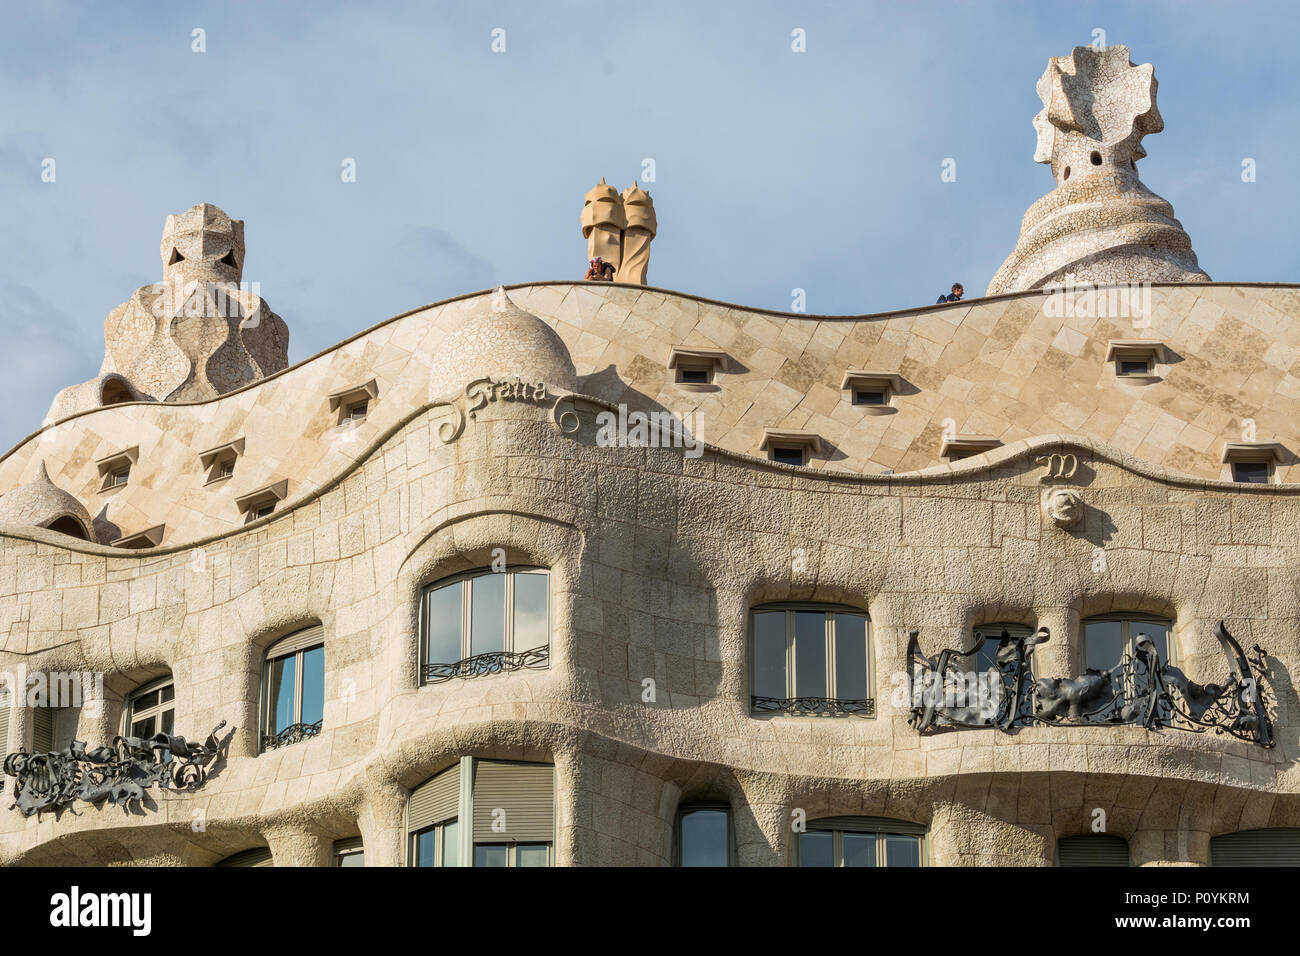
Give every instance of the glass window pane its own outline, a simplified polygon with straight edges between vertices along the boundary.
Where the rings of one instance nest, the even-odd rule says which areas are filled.
[[[416,835],[416,866],[421,867],[432,867],[436,865],[435,860],[436,833],[434,829],[428,829]]]
[[[302,685],[302,722],[309,724],[317,723],[323,719],[325,651],[323,647],[317,647],[302,653],[303,680]]]
[[[519,573],[514,575],[513,650],[518,652],[544,646],[549,643],[548,604],[548,576],[540,573]]]
[[[455,818],[442,824],[441,829],[443,842],[442,853],[442,867],[459,867],[459,839],[458,822]]]
[[[143,712],[152,708],[158,704],[158,691],[151,691],[153,692],[136,697],[133,702],[133,707],[136,712]]]
[[[152,716],[135,722],[132,725],[131,735],[135,737],[144,738],[152,737],[155,733],[155,720]]]
[[[758,696],[785,699],[788,695],[786,683],[785,658],[785,612],[762,612],[754,614],[754,684],[753,695]]]
[[[174,686],[169,684],[160,689],[160,702],[165,703],[172,701],[174,698]]]
[[[161,732],[170,735],[174,733],[174,710],[166,710],[161,714],[160,728]]]
[[[475,848],[474,866],[479,867],[508,867],[508,854],[506,845],[489,845],[477,844]]]
[[[1162,663],[1168,663],[1170,659],[1169,654],[1168,627],[1162,623],[1142,621],[1135,621],[1130,624],[1130,648],[1134,644],[1139,634],[1144,634],[1150,638]]]
[[[296,657],[292,655],[269,662],[269,695],[271,706],[271,733],[278,733],[295,723],[294,693],[295,689]]]
[[[921,866],[920,857],[920,838],[916,836],[889,834],[885,836],[886,867],[917,867]]]
[[[1084,667],[1107,671],[1120,663],[1122,652],[1122,623],[1117,621],[1095,621],[1085,624],[1085,656]]]
[[[796,611],[795,616],[795,697],[826,697],[826,642],[825,638],[826,616],[825,612]]]
[[[350,852],[339,855],[337,865],[342,868],[345,867],[364,867],[364,852]]]
[[[844,867],[875,867],[877,862],[877,836],[873,833],[864,833],[846,832],[842,834],[844,861]]]
[[[799,834],[799,867],[833,867],[835,864],[833,856],[833,836],[832,832],[814,831]]]
[[[504,650],[505,620],[505,573],[488,573],[475,578],[471,582],[472,595],[471,604],[471,656]]]
[[[836,698],[847,700],[863,700],[870,697],[867,686],[866,617],[850,614],[835,614],[835,650]]]
[[[548,865],[549,855],[549,844],[521,844],[516,847],[516,867],[544,867]]]
[[[681,863],[682,867],[728,867],[728,813],[723,810],[694,810],[685,812],[680,817]]]
[[[452,664],[462,660],[462,581],[429,592],[426,605],[427,662],[433,664]]]

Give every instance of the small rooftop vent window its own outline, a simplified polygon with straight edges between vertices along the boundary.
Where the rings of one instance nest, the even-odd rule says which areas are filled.
[[[940,458],[953,462],[981,454],[1003,445],[1002,441],[994,436],[969,434],[959,435],[943,439],[940,450]]]
[[[759,449],[765,451],[771,461],[801,467],[807,465],[811,457],[823,454],[823,446],[820,436],[814,433],[766,430]]]
[[[100,492],[104,492],[127,485],[131,469],[138,459],[139,453],[138,445],[98,460],[95,464],[101,480]]]
[[[855,369],[848,369],[845,374],[840,387],[842,392],[848,396],[852,404],[871,414],[883,414],[892,410],[892,398],[901,391],[902,380],[899,375],[890,372]]]
[[[377,382],[373,379],[362,385],[331,394],[328,398],[330,411],[336,413],[336,424],[342,426],[360,421],[367,417],[372,403],[378,396]]]
[[[1286,449],[1282,444],[1274,442],[1225,442],[1221,458],[1227,474],[1222,476],[1238,483],[1252,483],[1269,484],[1275,481],[1276,466],[1284,460]]]
[[[142,549],[156,547],[161,544],[166,526],[161,524],[140,532],[122,537],[113,542],[114,547],[125,549]]]
[[[288,479],[281,479],[280,481],[237,498],[235,503],[246,524],[270,516],[287,494]]]
[[[1114,363],[1115,374],[1117,378],[1133,382],[1151,382],[1160,378],[1157,366],[1168,363],[1168,353],[1163,343],[1153,340],[1121,340],[1117,339],[1108,341],[1107,361]]]
[[[715,380],[718,373],[727,371],[727,354],[719,350],[696,348],[674,347],[670,353],[668,368],[675,371],[674,381],[678,384],[700,390],[716,386]]]
[[[242,437],[232,442],[211,449],[200,454],[200,465],[206,472],[205,484],[209,484],[229,478],[233,476],[236,460],[243,454],[245,442]]]

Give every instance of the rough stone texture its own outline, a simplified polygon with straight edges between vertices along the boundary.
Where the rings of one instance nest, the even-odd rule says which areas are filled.
[[[49,477],[45,464],[42,460],[37,466],[36,473],[32,479],[0,497],[0,524],[24,525],[45,528],[59,521],[69,519],[79,526],[84,537],[88,540],[96,540],[91,517],[83,505],[72,495],[53,484]]]
[[[1300,445],[1300,288],[1283,285],[1170,284],[1152,289],[1149,320],[1049,314],[1052,297],[1031,293],[862,317],[825,317],[762,312],[658,290],[604,283],[550,283],[513,288],[509,296],[556,331],[571,353],[580,392],[642,410],[669,409],[684,417],[698,438],[731,451],[757,457],[765,428],[818,433],[828,451],[808,464],[812,470],[855,474],[968,469],[971,460],[941,464],[938,457],[944,430],[993,435],[1008,444],[1046,434],[1075,434],[1098,439],[1171,473],[1205,480],[1231,477],[1219,458],[1223,442],[1239,442],[1250,427],[1257,441],[1279,441],[1288,449],[1277,476],[1289,481]],[[105,540],[166,524],[164,543],[182,543],[243,525],[235,498],[288,478],[287,505],[313,496],[412,414],[444,396],[448,371],[458,371],[462,346],[445,341],[463,324],[489,315],[491,294],[475,294],[390,319],[311,360],[199,406],[124,403],[50,425],[0,458],[0,493],[28,480],[37,458],[46,460],[52,478],[100,518]],[[1108,340],[1160,339],[1171,353],[1155,381],[1125,382],[1105,359]],[[905,382],[884,414],[852,404],[840,385],[847,368],[896,370]],[[729,360],[709,392],[678,386],[666,364],[673,346],[722,350]],[[364,421],[339,427],[327,396],[375,379],[379,393]],[[230,480],[208,485],[199,455],[243,436],[247,446]],[[138,444],[141,454],[127,486],[104,492],[94,462]],[[522,349],[482,374],[521,375],[530,365]],[[568,359],[546,360],[559,385]],[[554,342],[526,343],[554,356]]]
[[[98,742],[118,731],[127,694],[168,671],[175,681],[177,732],[197,738],[225,719],[233,729],[228,760],[196,793],[152,792],[141,816],[109,807],[28,819],[0,810],[0,864],[208,864],[249,847],[269,846],[278,865],[321,865],[335,839],[361,834],[368,866],[403,863],[405,795],[461,756],[548,761],[557,767],[556,854],[560,864],[664,864],[671,860],[673,816],[682,801],[725,800],[732,808],[738,863],[783,866],[793,861],[792,813],[881,815],[926,824],[932,863],[1050,865],[1056,838],[1087,831],[1098,807],[1144,865],[1204,864],[1212,835],[1257,827],[1300,825],[1296,674],[1300,661],[1300,485],[1247,485],[1175,475],[1164,437],[1132,442],[1122,423],[1145,400],[1208,436],[1190,464],[1212,473],[1214,434],[1247,410],[1295,447],[1295,288],[1172,286],[1156,290],[1158,332],[1181,358],[1162,383],[1128,391],[1105,376],[1106,321],[1046,320],[1037,294],[860,319],[772,316],[651,290],[567,283],[520,288],[513,297],[476,295],[397,318],[255,386],[197,405],[126,404],[80,415],[28,439],[0,465],[5,484],[16,485],[38,454],[84,482],[95,458],[138,444],[141,457],[108,513],[180,528],[162,547],[131,553],[12,523],[0,527],[0,669],[103,671],[105,706],[74,713],[78,738]],[[1006,621],[1052,629],[1038,659],[1042,674],[1075,675],[1083,618],[1124,610],[1172,617],[1178,663],[1194,681],[1223,680],[1225,663],[1211,627],[1222,618],[1243,645],[1268,649],[1278,745],[1273,751],[1220,736],[1117,726],[916,734],[894,696],[912,627],[927,650],[966,644],[975,626]],[[749,707],[747,624],[752,606],[774,600],[842,601],[869,612],[878,710],[874,719],[752,716]],[[489,562],[500,548],[509,564],[550,568],[554,620],[549,668],[420,686],[418,597],[424,584]],[[1008,445],[960,463],[889,475],[865,474],[872,452],[819,468],[798,469],[754,458],[748,429],[794,426],[808,400],[826,403],[817,424],[843,446],[892,416],[927,423],[947,413],[982,426],[1006,414]],[[651,409],[676,393],[663,368],[671,344],[722,348],[745,369],[699,401],[701,430],[727,439],[690,459],[680,449],[602,446],[596,416],[616,400]],[[257,753],[260,662],[271,643],[313,621],[325,627],[325,726],[313,740]],[[197,451],[244,436],[240,491],[289,476],[292,492],[272,516],[238,526],[199,481]],[[919,389],[900,396],[897,415],[857,417],[835,387],[847,367],[891,367]],[[569,349],[578,377],[548,385],[546,402],[509,391],[466,414],[464,388],[481,375],[567,378]],[[1063,529],[1040,504],[1052,453],[1078,456],[1070,477],[1051,480],[1079,496],[1083,520]],[[374,413],[350,429],[334,426],[326,396],[376,379]],[[1047,396],[1096,406],[1079,425],[1094,438],[1053,431]],[[1018,349],[1038,370],[973,375],[972,362]],[[32,711],[17,709],[11,740],[30,740]],[[1181,364],[1214,378],[1173,388]],[[1122,407],[1112,419],[1097,412],[1113,391]],[[1004,383],[1025,398],[994,401]],[[655,701],[643,702],[644,679],[655,680]]]
[[[240,287],[245,252],[242,221],[232,220],[218,207],[200,203],[182,214],[167,216],[161,246],[164,281],[139,289],[105,319],[105,357],[97,379],[64,389],[53,400],[47,422],[118,401],[194,401],[214,398],[287,366],[288,327],[255,292]],[[130,396],[106,394],[108,380],[125,382]]]
[[[1024,291],[1067,280],[1097,284],[1208,280],[1170,204],[1147,189],[1139,180],[1135,162],[1146,155],[1141,139],[1164,128],[1156,103],[1157,86],[1152,65],[1133,66],[1127,46],[1115,46],[1100,50],[1077,46],[1069,57],[1052,57],[1036,88],[1044,107],[1033,120],[1038,139],[1033,160],[1050,164],[1058,188],[1032,205],[1024,217],[1017,247],[990,282],[987,294]]]

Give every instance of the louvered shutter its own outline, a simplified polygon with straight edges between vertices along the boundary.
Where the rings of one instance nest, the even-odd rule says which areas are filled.
[[[45,753],[52,750],[53,746],[55,712],[53,708],[45,707],[38,707],[33,709],[33,743],[32,748],[34,753]]]
[[[4,756],[9,753],[9,743],[8,745],[11,712],[9,696],[8,692],[0,693],[0,763],[3,763]]]
[[[475,842],[551,842],[554,838],[554,766],[547,764],[476,760],[474,764],[473,808],[473,835]],[[504,810],[505,831],[493,831],[494,810]]]
[[[457,763],[424,783],[413,791],[408,802],[408,832],[415,833],[433,825],[459,816],[460,776],[460,764]]]
[[[815,819],[807,822],[807,829],[811,831],[820,831],[837,830],[844,832],[860,832],[923,836],[928,831],[924,825],[888,818],[865,816],[841,816]]]
[[[1127,840],[1121,837],[1102,834],[1093,834],[1065,837],[1060,839],[1057,845],[1058,867],[1127,867],[1131,865]]]
[[[267,651],[267,660],[279,658],[293,653],[324,644],[324,630],[322,625],[317,624],[290,635],[275,644]]]
[[[273,859],[271,851],[266,847],[260,847],[238,853],[219,862],[215,865],[221,867],[273,867]]]
[[[1212,838],[1210,844],[1210,865],[1217,866],[1300,866],[1300,828],[1266,828],[1226,834]]]

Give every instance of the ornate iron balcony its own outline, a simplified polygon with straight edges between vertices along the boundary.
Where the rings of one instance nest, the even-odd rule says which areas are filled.
[[[851,715],[871,717],[875,715],[875,699],[839,699],[812,697],[779,698],[758,696],[752,696],[751,701],[751,711],[757,713],[779,713],[812,716],[838,716]]]
[[[289,726],[275,734],[262,734],[262,750],[266,751],[289,745],[315,737],[320,734],[323,724],[323,719],[314,723],[297,723]]]
[[[441,683],[454,678],[471,678],[521,669],[542,669],[549,665],[549,644],[521,652],[491,652],[473,656],[455,663],[431,663],[424,666],[424,683],[429,684]]]
[[[87,751],[85,742],[75,740],[62,752],[29,753],[24,749],[7,755],[2,766],[5,774],[15,778],[13,805],[26,816],[61,810],[77,799],[94,804],[106,799],[128,813],[143,804],[146,789],[155,784],[162,789],[195,790],[205,782],[223,748],[216,736],[227,724],[224,720],[216,726],[202,745],[187,742],[184,737],[160,733],[148,738],[116,736],[112,744]]]
[[[1211,731],[1270,748],[1275,744],[1264,684],[1267,653],[1256,644],[1249,658],[1220,621],[1213,630],[1232,669],[1224,681],[1199,685],[1170,663],[1162,663],[1151,638],[1139,633],[1124,660],[1108,671],[1089,668],[1078,678],[1034,678],[1027,659],[1034,646],[1051,639],[1047,627],[1028,637],[1012,637],[1005,631],[999,636],[994,665],[981,672],[968,672],[954,662],[971,658],[989,638],[977,634],[978,642],[968,651],[945,649],[932,659],[920,652],[917,631],[911,631],[908,648],[908,674],[912,704],[909,722],[922,733],[937,729],[994,728],[1007,732],[1036,724],[1063,726],[1137,725],[1156,732],[1167,727],[1199,734]]]

